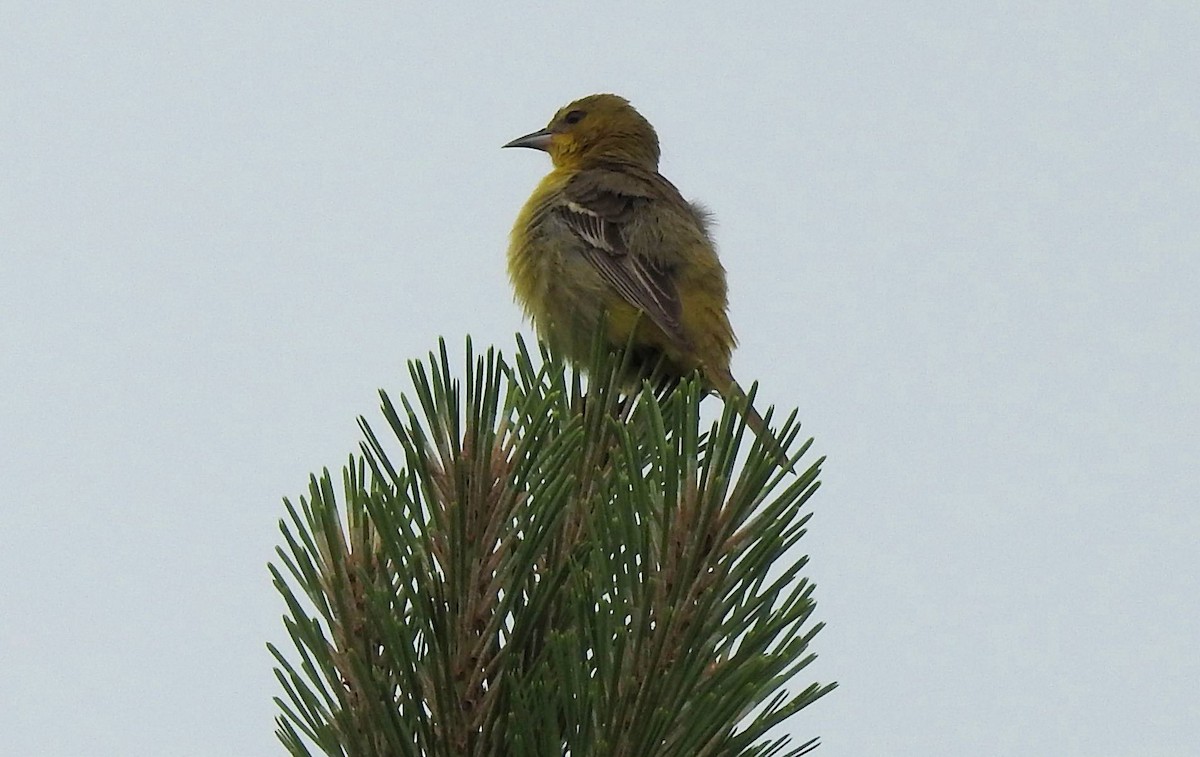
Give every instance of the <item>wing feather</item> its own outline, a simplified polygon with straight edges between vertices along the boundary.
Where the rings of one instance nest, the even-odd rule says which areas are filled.
[[[688,343],[681,321],[682,309],[678,293],[671,276],[672,271],[650,257],[632,253],[627,246],[625,228],[634,213],[654,198],[652,193],[626,181],[613,180],[612,171],[584,171],[567,187],[566,200],[556,210],[569,229],[586,243],[583,256],[615,291],[632,306],[640,310],[670,338],[682,347]]]

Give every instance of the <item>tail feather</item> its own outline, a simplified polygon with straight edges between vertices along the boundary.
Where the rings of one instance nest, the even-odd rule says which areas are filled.
[[[745,391],[729,376],[728,382],[724,388],[718,387],[718,390],[726,400],[734,399],[738,400],[738,409],[746,424],[756,435],[772,455],[779,466],[785,468],[794,473],[795,470],[790,461],[788,456],[762,416],[755,409]]]

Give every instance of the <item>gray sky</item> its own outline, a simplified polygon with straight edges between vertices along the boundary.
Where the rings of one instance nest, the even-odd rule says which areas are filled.
[[[714,209],[740,345],[734,372],[767,402],[797,408],[828,462],[806,546],[825,628],[810,676],[843,686],[790,724],[800,738],[821,735],[824,755],[1189,755],[1200,735],[1200,505],[1196,493],[1200,411],[1200,4],[1016,2],[981,11],[981,4],[779,3],[754,10],[644,10],[641,3],[503,4],[462,13],[390,3],[357,10],[283,3],[129,3],[0,5],[0,521],[0,753],[48,755],[280,755],[272,733],[276,687],[264,641],[287,641],[265,565],[273,556],[281,497],[302,494],[309,472],[341,465],[357,443],[356,414],[379,420],[375,390],[405,391],[404,361],[435,347],[438,335],[509,349],[522,323],[505,278],[504,253],[512,217],[548,164],[540,153],[499,150],[575,97],[604,90],[627,95],[660,130],[666,176]]]

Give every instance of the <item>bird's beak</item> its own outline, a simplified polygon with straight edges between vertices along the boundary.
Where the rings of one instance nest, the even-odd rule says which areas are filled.
[[[544,150],[548,150],[553,134],[548,128],[546,128],[520,137],[502,146],[503,148],[516,147],[523,147]]]

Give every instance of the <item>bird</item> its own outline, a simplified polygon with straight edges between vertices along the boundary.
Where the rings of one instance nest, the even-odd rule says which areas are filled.
[[[587,365],[598,329],[611,349],[626,349],[632,370],[645,379],[652,373],[673,383],[698,371],[706,389],[736,402],[745,421],[783,466],[788,459],[730,371],[736,338],[729,320],[726,272],[719,259],[711,232],[711,214],[701,204],[690,202],[659,171],[660,147],[656,129],[624,98],[614,94],[594,94],[575,100],[557,111],[547,126],[502,145],[546,151],[553,166],[520,210],[509,238],[508,271],[516,297],[544,343],[573,363]]]

